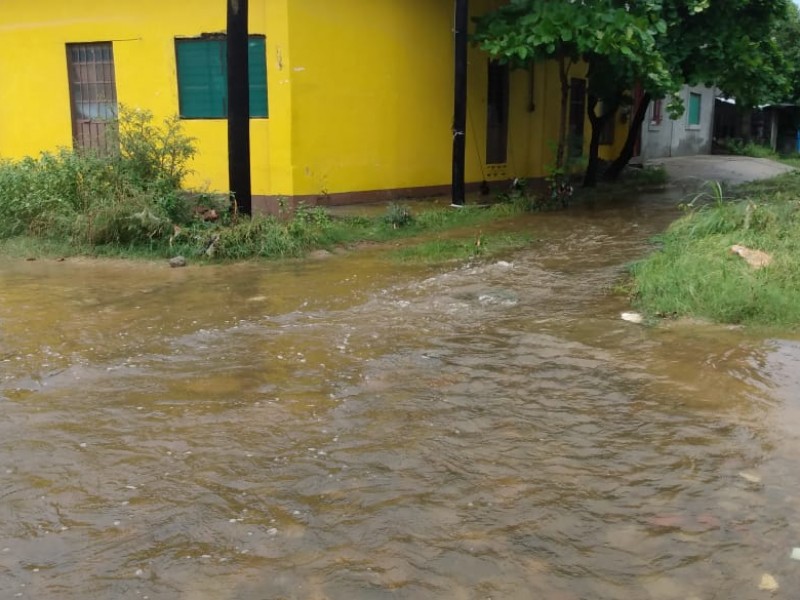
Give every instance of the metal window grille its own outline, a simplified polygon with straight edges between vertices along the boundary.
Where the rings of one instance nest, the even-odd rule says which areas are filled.
[[[651,123],[655,125],[660,125],[663,119],[663,100],[659,99],[653,101],[652,108],[652,116]]]
[[[109,147],[109,132],[117,117],[117,96],[116,92],[113,48],[110,42],[101,43],[67,44],[67,58],[72,116],[72,124],[74,144],[76,148],[106,151]]]

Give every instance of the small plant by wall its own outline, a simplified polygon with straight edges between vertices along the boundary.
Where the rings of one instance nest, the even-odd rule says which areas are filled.
[[[384,217],[384,222],[396,229],[410,225],[415,220],[409,208],[401,204],[392,202],[388,207],[386,215]]]

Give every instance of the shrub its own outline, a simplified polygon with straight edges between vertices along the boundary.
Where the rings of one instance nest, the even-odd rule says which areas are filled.
[[[664,166],[652,166],[639,169],[628,169],[626,172],[626,178],[640,186],[660,186],[665,185],[668,181],[668,175]]]
[[[0,238],[27,235],[43,238],[67,238],[77,244],[148,243],[170,234],[172,224],[188,224],[194,217],[198,198],[182,192],[181,186],[188,171],[188,162],[196,152],[193,140],[182,132],[180,123],[176,118],[166,119],[159,125],[154,125],[152,113],[122,107],[118,121],[111,130],[118,151],[103,153],[65,149],[43,153],[37,158],[0,162]]]
[[[194,228],[195,244],[202,253],[213,237],[219,237],[214,243],[213,255],[218,258],[229,259],[240,259],[253,257],[274,258],[301,257],[309,249],[330,246],[343,241],[348,234],[347,224],[334,222],[323,207],[308,207],[300,205],[290,218],[267,215],[256,215],[252,217],[240,217],[238,221],[229,227],[214,226],[209,230],[201,231]]]
[[[734,155],[745,156],[760,158],[766,158],[777,159],[778,155],[770,147],[752,142],[734,138],[721,141],[721,145],[730,153]]]

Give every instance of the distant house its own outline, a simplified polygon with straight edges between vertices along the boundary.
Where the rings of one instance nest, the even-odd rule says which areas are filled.
[[[650,104],[642,128],[639,160],[644,161],[668,157],[707,154],[711,154],[712,146],[716,92],[714,88],[703,86],[684,86],[680,92],[685,108],[684,114],[676,119],[671,119],[666,111],[667,99],[653,100]]]
[[[800,152],[800,106],[788,103],[766,105],[759,108],[764,117],[761,121],[762,127],[756,131],[760,134],[757,139],[763,144],[769,146],[772,150],[781,154],[788,154]]]
[[[252,167],[254,207],[267,208],[283,196],[315,203],[347,202],[444,192],[450,182],[453,102],[453,0],[250,0],[250,82]],[[16,158],[61,146],[92,147],[104,144],[104,125],[117,114],[118,103],[150,110],[158,117],[180,114],[187,133],[196,138],[199,151],[189,185],[227,190],[226,68],[225,51],[226,3],[220,0],[139,0],[135,2],[92,2],[88,0],[3,0],[0,15],[0,125],[0,157]],[[543,63],[530,71],[509,71],[476,48],[470,48],[466,179],[472,184],[546,175],[558,126],[559,101],[556,65]],[[572,82],[570,133],[577,154],[585,150],[589,138],[585,114],[585,80],[577,67]],[[500,0],[473,0],[473,17],[504,3]],[[609,131],[602,152],[608,158],[625,136]]]
[[[734,100],[725,98],[717,98],[714,137],[723,151],[726,143],[732,140],[749,141],[768,147],[781,154],[800,152],[800,105],[788,103],[763,105],[752,109],[738,106]]]

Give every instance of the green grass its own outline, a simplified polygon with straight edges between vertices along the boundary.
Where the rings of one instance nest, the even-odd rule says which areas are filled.
[[[758,158],[767,158],[777,160],[779,156],[771,147],[754,142],[735,138],[721,139],[718,143],[722,149],[728,153],[734,155]]]
[[[56,257],[60,258],[73,256],[79,254],[69,241],[65,240],[46,240],[22,236],[0,239],[0,255],[18,258],[26,258],[30,259],[49,258]]]
[[[66,149],[13,161],[0,159],[0,253],[31,258],[80,256],[149,259],[165,258],[180,255],[198,261],[301,257],[310,251],[364,242],[378,242],[437,233],[444,230],[460,229],[475,238],[484,224],[513,216],[533,207],[530,198],[523,195],[492,207],[436,208],[414,212],[406,204],[392,203],[384,216],[372,218],[335,218],[322,208],[301,206],[293,210],[282,209],[278,216],[234,216],[228,196],[184,191],[180,185],[188,171],[188,162],[196,152],[194,140],[183,133],[181,121],[177,117],[155,124],[150,113],[124,109],[113,131],[117,137],[109,140],[118,151],[98,154]],[[467,255],[462,251],[440,249],[429,254]]]
[[[247,217],[232,214],[228,197],[181,190],[189,159],[195,154],[194,140],[184,134],[178,117],[154,125],[151,113],[123,110],[114,131],[116,152],[94,154],[65,149],[15,161],[0,159],[0,253],[27,258],[81,256],[155,259],[182,255],[197,261],[300,257],[312,250],[363,242],[379,242],[459,228],[477,228],[488,222],[510,217],[527,209],[525,198],[487,208],[473,207],[423,210],[415,213],[405,204],[391,204],[383,217],[370,218],[334,218],[322,208],[300,206],[293,210],[282,209],[280,215]]]
[[[752,157],[757,158],[765,158],[775,160],[796,168],[800,168],[800,154],[793,153],[782,155],[772,150],[771,147],[753,142],[746,142],[742,140],[735,139],[721,140],[721,146],[731,154],[735,155]]]
[[[456,261],[465,261],[480,258],[488,258],[526,246],[532,241],[532,236],[523,234],[480,235],[474,236],[427,240],[416,244],[412,244],[392,252],[393,257],[401,261],[406,262],[433,264]]]
[[[800,154],[794,154],[780,157],[779,161],[794,168],[800,169]]]
[[[150,217],[144,210],[135,212],[116,203],[105,204],[100,207],[90,205],[87,210],[50,211],[40,206],[35,219],[0,232],[0,254],[33,258],[81,256],[141,259],[160,259],[180,255],[201,262],[228,260],[298,258],[315,249],[327,249],[366,242],[382,242],[438,233],[447,230],[467,230],[473,241],[484,224],[512,217],[525,211],[525,203],[500,203],[491,207],[433,208],[414,211],[402,204],[391,204],[383,216],[334,218],[323,207],[300,207],[277,216],[261,215],[232,219],[219,208],[223,218],[213,223],[195,220],[180,223],[180,232],[176,234],[171,222],[162,215],[153,218],[153,226],[140,222]],[[488,238],[487,252],[510,246],[492,238]],[[429,263],[444,260],[433,256],[448,253],[421,250],[418,255],[430,254]],[[113,226],[113,235],[106,233],[106,221]],[[5,164],[6,174],[12,173],[15,165]],[[452,253],[468,258],[469,252]],[[107,220],[103,221],[104,211],[111,212]],[[121,235],[132,229],[136,235]]]
[[[724,323],[797,327],[800,323],[800,174],[791,173],[771,180],[749,184],[736,189],[732,199],[708,196],[706,205],[697,202],[657,240],[661,249],[631,267],[634,303],[648,315],[701,317]],[[729,248],[736,243],[771,254],[775,260],[764,269],[753,269],[741,258],[731,253]]]
[[[662,186],[666,185],[668,181],[668,176],[665,168],[661,166],[654,166],[637,169],[628,169],[625,175],[624,182],[639,187]]]

